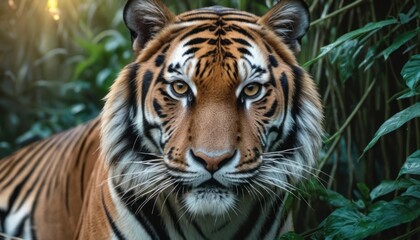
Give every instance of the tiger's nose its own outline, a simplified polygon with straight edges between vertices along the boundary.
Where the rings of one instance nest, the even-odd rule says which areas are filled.
[[[215,172],[223,166],[232,161],[236,153],[236,149],[235,151],[228,151],[220,153],[221,152],[218,153],[206,152],[198,150],[199,151],[192,150],[191,153],[194,160],[204,166],[210,173],[214,173]]]

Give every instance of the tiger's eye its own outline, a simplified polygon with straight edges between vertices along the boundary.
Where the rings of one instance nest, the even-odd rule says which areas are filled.
[[[185,82],[181,81],[176,81],[171,84],[173,90],[176,94],[183,95],[187,93],[189,89],[189,87]]]
[[[246,85],[244,89],[243,88],[243,92],[246,96],[250,97],[253,97],[257,95],[260,91],[261,89],[261,85],[257,83],[251,83],[247,85]]]

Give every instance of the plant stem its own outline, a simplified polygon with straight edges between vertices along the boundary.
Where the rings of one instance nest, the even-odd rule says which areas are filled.
[[[365,101],[367,97],[371,91],[376,81],[375,79],[370,85],[353,111],[338,131],[329,139],[325,142],[327,143],[334,139],[334,141],[330,147],[326,155],[320,162],[319,169],[323,169],[322,168],[325,163],[330,157],[331,156],[333,151],[338,143],[344,130],[350,123],[354,117],[358,112]]]
[[[393,239],[391,240],[400,240],[407,239],[411,236],[418,232],[420,232],[420,227],[418,227],[409,232],[405,234],[400,236]]]
[[[327,143],[331,141],[333,139],[337,137],[342,134],[345,129],[350,123],[354,117],[358,112],[361,107],[372,89],[376,80],[374,80],[370,85],[367,90],[364,94],[359,102],[356,106],[352,113],[349,116],[345,122],[335,134],[326,141]]]
[[[334,17],[345,11],[354,7],[366,0],[359,0],[357,1],[352,3],[342,8],[327,15],[312,22],[310,25],[311,26],[315,25],[330,18]]]

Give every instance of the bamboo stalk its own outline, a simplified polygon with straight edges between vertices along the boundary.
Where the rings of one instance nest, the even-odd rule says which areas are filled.
[[[346,11],[357,6],[367,0],[358,0],[348,5],[325,16],[321,18],[311,22],[310,26],[312,27],[313,26],[328,19],[332,18],[341,14],[341,13]]]

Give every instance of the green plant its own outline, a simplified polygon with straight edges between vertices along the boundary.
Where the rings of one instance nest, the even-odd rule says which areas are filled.
[[[310,206],[317,210],[309,210],[303,205],[305,215],[304,219],[319,219],[322,223],[310,230],[302,229],[303,234],[290,233],[285,239],[311,238],[316,239],[363,239],[367,237],[381,239],[385,238],[406,239],[419,232],[418,223],[420,205],[419,182],[418,177],[403,174],[420,175],[418,118],[420,114],[419,92],[420,68],[419,55],[416,53],[420,30],[419,25],[419,2],[400,1],[398,5],[393,1],[384,20],[367,21],[364,26],[343,34],[334,41],[321,48],[320,53],[308,61],[303,65],[313,71],[317,79],[329,79],[320,83],[326,105],[326,118],[327,132],[336,131],[325,139],[326,150],[320,161],[320,168],[330,176],[320,176],[326,182],[326,186],[312,183],[303,188],[304,195],[310,196]],[[375,1],[357,1],[342,8],[347,10],[350,16],[358,11],[357,6],[363,3],[372,9],[376,8]],[[334,12],[312,23],[329,25],[331,16],[341,17],[342,9],[339,14]],[[332,212],[319,218],[320,209],[324,209],[333,208]],[[377,15],[369,16],[377,11],[371,11],[361,18],[377,19]],[[329,204],[325,207],[312,197],[318,196]],[[414,151],[403,166],[402,159]],[[393,179],[398,173],[398,179],[393,181],[383,179]],[[370,192],[368,186],[377,186]],[[304,226],[310,226],[311,222],[305,222]],[[335,35],[338,28],[330,31]],[[402,166],[401,172],[395,171]],[[384,136],[392,132],[393,136]],[[302,218],[302,214],[298,214],[298,218]],[[375,129],[382,124],[375,133]]]
[[[123,2],[108,0],[92,1],[88,2],[76,0],[70,1],[53,1],[49,0],[31,1],[26,0],[18,1],[10,0],[0,3],[0,113],[0,157],[7,155],[16,149],[36,140],[85,122],[98,115],[102,106],[102,99],[121,68],[131,59],[130,42],[127,37],[121,35],[126,32],[122,19],[121,9]]]

